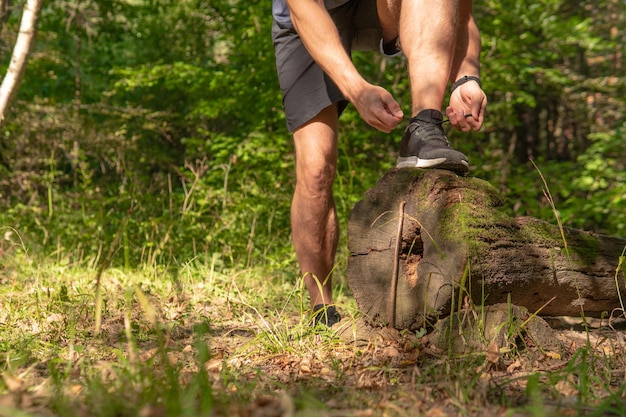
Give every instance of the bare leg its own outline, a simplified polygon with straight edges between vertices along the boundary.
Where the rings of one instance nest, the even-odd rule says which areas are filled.
[[[428,109],[442,110],[445,91],[452,67],[458,9],[458,1],[442,0],[413,0],[403,2],[400,21],[400,38],[403,51],[408,60],[412,102],[412,116],[417,115],[421,110]]]
[[[401,6],[401,0],[377,0],[377,10],[380,24],[383,30],[383,41],[386,43],[393,40],[399,36],[399,29]]]
[[[447,169],[457,172],[467,172],[469,164],[467,157],[462,153],[451,148],[442,125],[442,110],[446,87],[453,69],[456,73],[460,65],[455,59],[456,34],[459,17],[459,0],[377,0],[378,15],[383,32],[383,39],[387,42],[386,37],[398,30],[401,47],[407,59],[412,103],[411,118],[402,138],[396,168],[434,168]],[[398,29],[394,24],[400,7]]]
[[[383,38],[386,43],[399,33],[400,43],[409,65],[409,78],[411,87],[412,107],[412,116],[416,116],[421,110],[428,109],[441,110],[448,80],[452,69],[458,14],[458,0],[377,0],[377,4],[380,22],[383,29]]]
[[[312,306],[332,303],[332,292],[331,273],[333,269],[338,239],[338,225],[332,188],[336,172],[337,158],[337,109],[334,105],[325,109],[310,122],[294,132],[296,160],[296,186],[291,208],[291,226],[296,254],[310,298]]]

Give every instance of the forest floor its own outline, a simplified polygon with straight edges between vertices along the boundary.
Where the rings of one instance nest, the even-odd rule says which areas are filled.
[[[430,330],[404,331],[366,326],[346,288],[337,286],[337,303],[344,319],[331,329],[311,327],[300,280],[266,270],[218,271],[215,263],[139,271],[110,269],[101,274],[101,298],[95,290],[97,271],[87,265],[77,266],[66,260],[38,263],[22,254],[0,260],[0,417],[51,416],[252,416],[257,417],[324,416],[597,416],[626,415],[626,345],[623,319],[589,319],[583,327],[581,318],[553,318],[544,320],[551,326],[548,349],[528,332],[509,333],[497,343],[484,339],[483,344],[466,341],[464,334],[449,334],[443,339]],[[97,314],[100,299],[102,316]]]

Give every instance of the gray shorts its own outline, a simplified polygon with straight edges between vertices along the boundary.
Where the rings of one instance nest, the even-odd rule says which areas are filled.
[[[272,28],[272,38],[274,43],[278,76],[283,98],[288,130],[292,132],[315,117],[325,108],[334,103],[338,103],[339,113],[343,111],[348,103],[339,89],[335,84],[314,61],[304,46],[299,36],[293,28],[282,26],[274,20]],[[352,0],[345,4],[329,11],[338,29],[345,50],[350,54],[350,50],[378,51],[382,34],[376,7],[376,0]]]

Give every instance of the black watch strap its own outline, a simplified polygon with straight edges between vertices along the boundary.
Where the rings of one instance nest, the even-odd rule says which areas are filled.
[[[461,85],[469,81],[473,81],[477,82],[480,87],[482,88],[481,82],[479,78],[475,76],[471,76],[465,75],[452,84],[451,90],[450,91],[451,93],[457,88]]]

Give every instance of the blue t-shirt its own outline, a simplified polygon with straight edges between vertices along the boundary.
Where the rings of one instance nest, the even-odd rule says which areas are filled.
[[[293,27],[290,16],[290,12],[286,2],[288,0],[273,0],[272,13],[274,18],[281,26],[286,27]],[[342,5],[346,3],[351,0],[325,0],[325,5],[328,10],[335,8]]]

